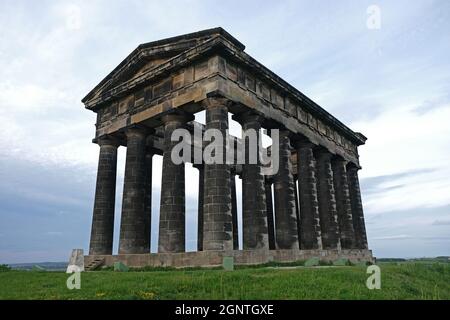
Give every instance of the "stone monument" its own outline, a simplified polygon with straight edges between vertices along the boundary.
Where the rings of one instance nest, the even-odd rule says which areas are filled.
[[[139,45],[82,100],[87,109],[96,113],[97,118],[94,142],[100,147],[89,253],[85,258],[86,265],[95,260],[111,266],[117,261],[129,266],[220,266],[226,258],[232,257],[235,264],[254,264],[272,261],[291,261],[308,259],[366,261],[374,259],[368,248],[358,175],[359,165],[358,146],[365,143],[367,137],[350,129],[313,101],[246,53],[244,45],[220,27]],[[279,132],[278,171],[263,174],[262,164],[220,164],[191,161],[199,171],[198,210],[198,243],[196,252],[186,252],[185,227],[185,165],[172,163],[170,154],[176,143],[171,140],[172,133],[181,127],[189,131],[215,129],[219,132],[227,133],[229,112],[244,130]],[[150,253],[152,169],[152,158],[155,154],[163,157],[161,189],[158,252]],[[120,145],[126,147],[126,158],[118,254],[113,254],[113,238],[117,164],[117,150]],[[239,249],[235,177],[242,178],[242,221],[243,247]],[[194,122],[194,113],[206,110],[206,125]],[[239,141],[236,152],[249,156],[248,149],[242,150],[243,141]],[[204,144],[192,143],[192,150],[202,151]]]

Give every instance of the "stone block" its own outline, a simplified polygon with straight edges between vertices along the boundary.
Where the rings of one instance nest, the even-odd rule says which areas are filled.
[[[114,271],[121,272],[125,272],[129,271],[129,269],[126,265],[121,262],[115,262],[114,265]]]
[[[304,266],[307,267],[318,266],[319,264],[319,259],[320,258],[315,257],[311,258],[305,261],[305,262]]]
[[[69,260],[68,266],[66,270],[66,273],[80,272],[84,271],[84,256],[83,249],[73,249]]]
[[[229,271],[233,271],[234,269],[234,257],[223,257],[223,259],[222,266],[224,270]]]

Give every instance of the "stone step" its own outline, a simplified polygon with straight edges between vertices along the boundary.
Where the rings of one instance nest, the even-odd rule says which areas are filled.
[[[85,268],[86,271],[93,271],[100,267],[100,266],[104,264],[105,260],[104,258],[96,258],[88,264]]]

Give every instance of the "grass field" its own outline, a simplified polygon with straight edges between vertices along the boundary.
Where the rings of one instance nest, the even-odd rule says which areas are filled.
[[[67,273],[59,272],[20,271],[8,271],[0,272],[0,299],[450,299],[450,264],[435,262],[405,262],[395,263],[378,263],[381,269],[381,290],[368,290],[365,284],[368,276],[365,267],[359,266],[297,268],[246,268],[233,271],[213,270],[141,271],[122,272],[102,271],[81,273],[81,290],[69,290],[66,286]]]

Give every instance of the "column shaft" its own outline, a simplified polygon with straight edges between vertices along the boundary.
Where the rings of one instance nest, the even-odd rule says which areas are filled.
[[[145,195],[144,199],[145,203],[144,213],[146,223],[144,243],[144,247],[146,252],[150,252],[151,244],[151,228],[152,206],[152,161],[153,153],[147,150],[145,158]]]
[[[358,174],[358,168],[354,166],[350,166],[347,170],[352,212],[352,217],[355,236],[355,244],[356,248],[363,249],[367,249],[368,247],[366,231],[363,211],[359,181]]]
[[[242,217],[243,239],[243,250],[268,249],[268,242],[267,213],[265,194],[264,177],[262,173],[262,169],[259,155],[261,122],[262,118],[258,115],[251,113],[247,113],[234,117],[242,124],[243,136],[244,158],[242,177]]]
[[[146,206],[145,202],[146,184],[146,163],[145,159],[146,143],[146,134],[144,130],[136,128],[132,128],[127,130],[126,134],[127,138],[127,144],[126,163],[124,181],[122,209],[119,246],[119,254],[136,254],[148,252],[146,231],[147,231],[147,215],[145,211]]]
[[[229,251],[233,250],[233,234],[231,204],[230,166],[225,161],[225,157],[226,135],[228,127],[228,102],[226,99],[213,97],[204,100],[204,105],[206,109],[206,130],[211,129],[216,129],[222,134],[223,150],[217,150],[216,157],[222,158],[222,163],[205,163],[204,167],[205,173],[204,221],[203,240],[203,250],[212,250]]]
[[[275,238],[274,220],[273,213],[272,189],[272,183],[266,180],[265,187],[266,199],[267,217],[268,235],[269,249],[272,250],[276,249]]]
[[[338,220],[340,235],[340,240],[342,249],[350,249],[354,248],[354,230],[353,226],[351,205],[346,167],[346,161],[340,158],[338,158],[332,161],[333,176],[333,180],[335,191]]]
[[[232,211],[232,215],[233,237],[233,249],[235,250],[239,250],[239,242],[238,225],[237,206],[236,189],[235,176],[234,172],[231,172],[230,179],[231,193]]]
[[[331,154],[326,151],[319,151],[317,157],[317,183],[319,206],[320,223],[323,249],[341,249],[338,225],[337,212],[333,177],[333,173],[331,165]]]
[[[203,230],[204,216],[203,212],[204,196],[204,168],[202,164],[197,167],[199,171],[199,181],[198,202],[198,223],[197,244],[197,251],[203,251]]]
[[[295,204],[297,227],[298,236],[299,242],[301,238],[300,229],[301,231],[300,218],[300,210],[298,189],[298,180],[297,178],[296,180],[294,176],[294,186],[295,200]],[[300,246],[300,242],[299,243],[299,248]]]
[[[316,162],[313,153],[313,145],[309,143],[304,143],[302,142],[298,144],[297,153],[298,182],[300,211],[300,236],[301,234],[300,245],[300,249],[321,249],[322,247],[317,194],[316,177],[315,173],[316,169]]]
[[[172,133],[176,130],[182,128],[187,120],[183,115],[171,114],[163,118],[164,126],[164,140],[163,163],[161,189],[160,216],[159,235],[158,252],[162,253],[171,252],[185,252],[185,163],[175,164],[172,160],[172,149],[180,142],[176,141],[171,141]]]
[[[114,216],[116,184],[117,160],[117,149],[118,145],[107,139],[101,139],[99,142],[100,148],[94,205],[89,255],[103,254],[108,255],[112,254],[113,242]]]
[[[298,249],[298,237],[296,216],[295,207],[295,202],[294,183],[291,169],[292,171],[291,157],[290,159],[291,150],[289,134],[288,130],[280,131],[279,152],[279,169],[275,176],[274,181],[275,216],[276,240],[277,249]]]

